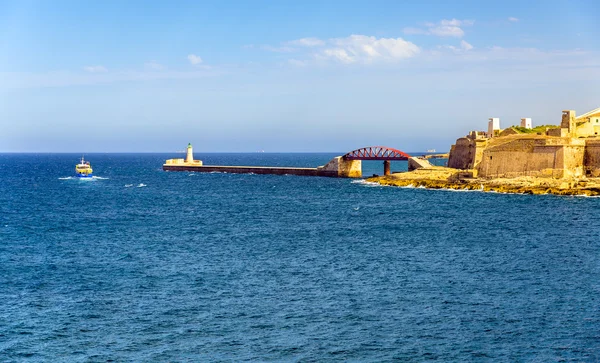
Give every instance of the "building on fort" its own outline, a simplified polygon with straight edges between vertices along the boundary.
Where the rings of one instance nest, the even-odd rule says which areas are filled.
[[[487,134],[489,138],[496,136],[500,133],[501,129],[500,128],[500,122],[499,118],[489,118],[488,127],[488,132]]]
[[[465,137],[459,138],[451,148],[448,163],[449,167],[473,171],[474,176],[490,178],[528,176],[563,178],[596,177],[600,176],[600,107],[577,117],[574,110],[563,111],[560,125],[539,130],[533,128],[530,118],[523,118],[520,125],[527,132],[511,127],[500,131],[498,118],[489,118],[488,133],[481,131],[472,131]]]

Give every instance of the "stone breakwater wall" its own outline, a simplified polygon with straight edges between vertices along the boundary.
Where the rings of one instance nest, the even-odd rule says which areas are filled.
[[[178,163],[168,162],[163,165],[163,170],[168,171],[179,171],[209,173],[214,173],[259,174],[286,175],[311,176],[353,178],[358,178],[362,177],[361,160],[346,160],[341,157],[336,157],[325,165],[314,168],[280,167],[256,166],[224,166],[208,165],[186,163]]]
[[[205,166],[182,165],[163,165],[163,170],[168,171],[182,171],[208,173],[225,173],[248,174],[263,174],[286,175],[311,176],[337,176],[333,172],[329,173],[325,172],[319,173],[317,168],[302,168],[280,167],[267,167],[245,166],[211,166],[203,165]]]

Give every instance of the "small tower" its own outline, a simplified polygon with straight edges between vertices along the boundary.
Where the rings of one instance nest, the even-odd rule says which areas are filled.
[[[568,129],[568,131],[569,135],[573,136],[576,132],[576,112],[573,110],[563,110],[561,124],[561,128],[564,129]]]
[[[193,153],[193,149],[191,143],[189,143],[187,147],[186,163],[193,163],[194,161]]]
[[[521,122],[520,126],[523,127],[527,129],[532,129],[532,123],[531,118],[521,118]]]
[[[499,118],[489,118],[488,127],[488,132],[487,137],[490,138],[494,137],[495,135],[495,131],[500,130],[500,122]]]

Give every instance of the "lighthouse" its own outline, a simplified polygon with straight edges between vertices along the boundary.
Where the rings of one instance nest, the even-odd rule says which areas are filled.
[[[201,166],[203,164],[201,160],[194,160],[193,152],[193,148],[190,142],[187,147],[187,149],[186,158],[169,159],[167,160],[166,161],[164,165],[174,165],[172,166],[180,165]]]
[[[187,147],[187,153],[185,162],[188,163],[192,163],[194,162],[193,153],[193,149],[191,143],[189,143]]]

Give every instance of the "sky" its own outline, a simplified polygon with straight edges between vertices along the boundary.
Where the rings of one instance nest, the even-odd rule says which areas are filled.
[[[600,1],[376,1],[108,1],[0,1],[0,152],[170,152],[184,149],[189,141],[197,152],[345,152],[365,146],[384,145],[407,151],[448,150],[452,143],[472,130],[486,130],[489,117],[499,117],[502,128],[518,124],[521,117],[531,117],[534,125],[560,123],[562,109],[575,109],[579,115],[600,106]]]

